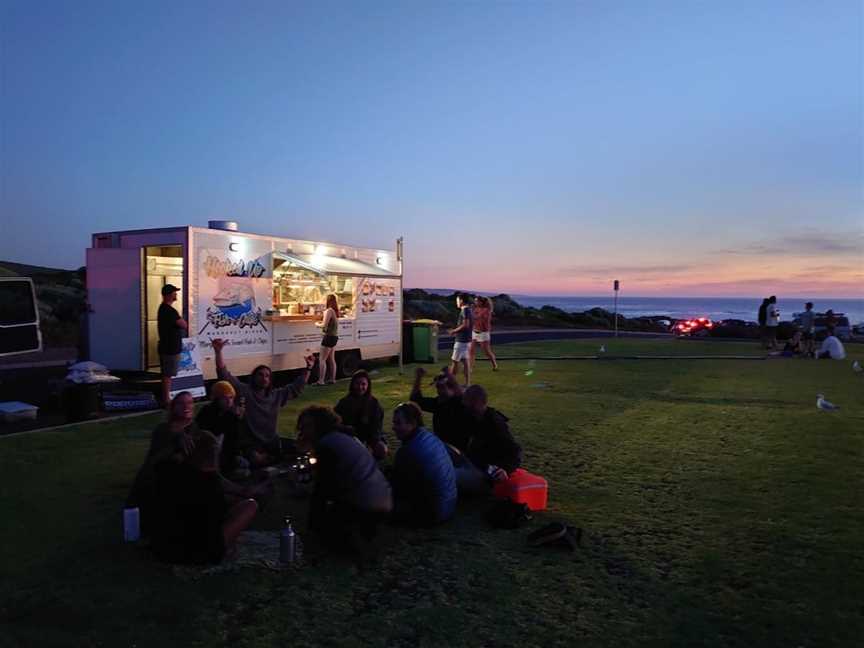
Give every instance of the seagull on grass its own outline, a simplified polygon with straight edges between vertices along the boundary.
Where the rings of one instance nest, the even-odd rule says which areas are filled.
[[[841,408],[825,399],[824,395],[820,393],[821,394],[817,394],[817,400],[816,405],[818,409],[825,411],[835,411]]]
[[[862,367],[859,361],[855,360],[852,365],[852,368],[855,373],[860,373],[858,374],[864,373],[864,367]]]
[[[601,345],[599,349],[599,353],[605,353],[606,351],[605,345]]]

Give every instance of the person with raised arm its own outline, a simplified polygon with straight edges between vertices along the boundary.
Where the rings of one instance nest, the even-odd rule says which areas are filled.
[[[462,399],[462,390],[455,378],[446,368],[433,378],[433,383],[438,394],[434,397],[427,397],[422,394],[421,383],[426,374],[424,367],[418,367],[415,372],[415,377],[409,400],[415,403],[424,411],[432,413],[433,432],[445,443],[462,452],[466,450],[469,442],[471,422],[464,407]]]
[[[306,367],[293,382],[283,387],[275,388],[272,383],[272,370],[267,365],[260,365],[254,369],[247,385],[231,374],[226,365],[222,351],[227,342],[219,338],[213,338],[212,343],[215,355],[215,362],[219,378],[230,383],[245,402],[245,412],[239,443],[253,466],[261,467],[278,462],[291,442],[280,438],[277,431],[279,410],[301,394],[309,378],[314,359],[311,355],[304,358]]]

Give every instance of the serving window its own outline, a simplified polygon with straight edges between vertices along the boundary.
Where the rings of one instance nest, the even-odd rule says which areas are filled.
[[[330,292],[336,295],[341,317],[352,319],[355,315],[354,300],[356,277],[328,273],[294,259],[277,257],[274,261],[273,276],[273,308],[282,316],[302,318],[320,318],[325,310],[326,297]]]

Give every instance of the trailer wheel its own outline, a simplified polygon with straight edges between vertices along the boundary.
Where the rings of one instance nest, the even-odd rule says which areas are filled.
[[[308,385],[318,381],[320,369],[320,364],[318,356],[316,354],[314,363],[310,370],[310,374],[308,380]]]
[[[341,351],[336,353],[337,377],[350,377],[353,373],[359,369],[361,360],[360,354],[358,350],[351,350],[347,351]]]

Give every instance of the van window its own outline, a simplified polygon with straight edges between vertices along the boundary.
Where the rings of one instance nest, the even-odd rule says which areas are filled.
[[[36,303],[34,303],[31,285],[28,281],[1,281],[0,286],[0,325],[8,326],[32,323],[37,321]]]

